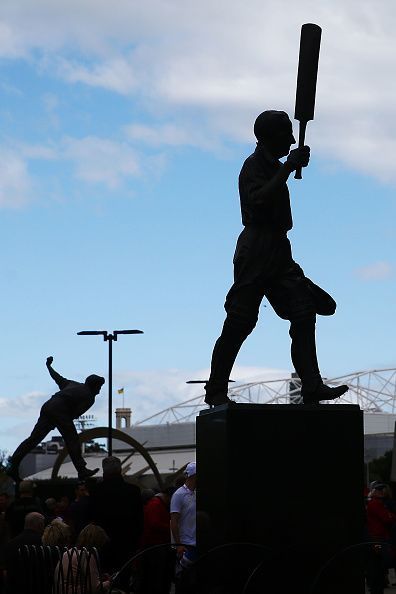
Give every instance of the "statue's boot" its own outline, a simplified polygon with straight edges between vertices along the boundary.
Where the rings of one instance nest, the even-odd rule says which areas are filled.
[[[93,470],[86,468],[84,468],[78,472],[78,478],[81,480],[83,480],[91,477],[95,475],[99,470],[99,468],[93,469]]]
[[[322,382],[315,391],[311,392],[307,392],[302,389],[301,392],[303,399],[304,404],[316,404],[322,401],[334,400],[338,398],[348,391],[348,385],[341,385],[333,387],[328,386]]]
[[[316,404],[322,401],[334,400],[340,397],[349,389],[347,385],[343,385],[331,387],[323,383],[318,364],[316,351],[315,330],[316,317],[312,315],[291,322],[290,335],[292,339],[291,351],[291,355],[294,367],[301,380],[302,387],[301,392],[304,404]]]

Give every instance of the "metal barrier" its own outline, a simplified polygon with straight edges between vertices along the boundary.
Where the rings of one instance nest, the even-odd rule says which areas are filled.
[[[271,592],[285,592],[285,580],[290,579],[289,570],[294,569],[285,564],[285,553],[290,552],[289,547],[277,550],[253,543],[227,543],[213,548],[202,555],[184,571],[184,583],[176,590],[188,594],[261,594],[266,592],[271,583]],[[348,594],[363,593],[365,579],[369,580],[372,570],[376,571],[382,568],[370,566],[373,556],[373,547],[385,546],[375,541],[358,543],[339,551],[313,573],[304,587],[305,594],[334,594],[335,591]],[[139,572],[137,562],[154,551],[177,545],[164,544],[153,546],[140,551],[128,560],[113,577],[110,584],[109,594],[117,594],[121,576],[135,565],[135,573]],[[274,572],[279,579],[273,590],[273,580]],[[132,585],[132,592],[136,592]],[[286,585],[288,591],[290,586]]]
[[[91,594],[104,591],[100,578],[100,564],[96,549],[89,550],[85,549],[53,547],[45,546],[25,545],[18,550],[19,586],[22,594]]]

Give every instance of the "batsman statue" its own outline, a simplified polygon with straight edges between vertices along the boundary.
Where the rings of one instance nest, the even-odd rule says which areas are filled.
[[[210,377],[205,386],[206,393],[205,402],[211,406],[217,406],[231,401],[227,395],[228,380],[240,347],[257,323],[260,304],[265,295],[278,316],[290,321],[291,357],[295,369],[301,380],[303,402],[309,404],[336,399],[349,389],[346,385],[330,387],[323,383],[317,361],[315,337],[316,315],[333,315],[337,306],[331,296],[305,276],[303,270],[292,258],[291,246],[287,234],[293,225],[287,181],[291,173],[297,169],[308,165],[310,154],[309,146],[305,146],[289,151],[295,141],[291,122],[286,112],[270,110],[259,114],[253,127],[257,142],[255,152],[248,157],[243,165],[239,178],[239,188],[243,230],[238,238],[234,259],[234,283],[226,297],[225,308],[227,314],[221,334],[215,345],[212,356]],[[286,156],[287,160],[283,163],[278,160]]]
[[[18,470],[19,464],[26,455],[43,440],[50,431],[57,428],[64,439],[66,447],[80,479],[84,479],[95,474],[100,469],[91,470],[87,468],[81,452],[81,448],[77,432],[73,420],[86,412],[95,403],[95,397],[100,391],[106,379],[97,375],[91,375],[86,378],[85,383],[80,383],[63,377],[52,368],[53,357],[47,357],[46,364],[50,375],[60,389],[42,406],[39,418],[30,436],[20,444],[10,459],[10,466],[7,472],[15,481],[20,481]]]

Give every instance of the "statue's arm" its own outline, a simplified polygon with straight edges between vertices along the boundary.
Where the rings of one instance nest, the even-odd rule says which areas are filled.
[[[309,164],[310,150],[308,145],[300,148],[290,151],[288,158],[281,166],[273,177],[269,179],[264,177],[258,170],[246,171],[244,175],[244,180],[249,196],[249,202],[254,206],[263,204],[270,205],[272,201],[276,201],[280,189],[287,181],[291,173],[299,167],[305,167]]]
[[[52,365],[53,361],[53,357],[49,356],[46,361],[46,365],[49,373],[51,377],[56,383],[60,389],[64,388],[69,381],[53,369]]]

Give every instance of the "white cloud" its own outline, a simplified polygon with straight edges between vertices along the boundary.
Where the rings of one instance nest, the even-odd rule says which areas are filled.
[[[183,370],[179,369],[167,370],[138,371],[117,373],[114,378],[114,390],[120,387],[124,387],[125,391],[124,395],[125,405],[131,407],[133,412],[133,422],[144,419],[176,404],[204,394],[204,384],[187,384],[187,380],[205,380],[209,375],[209,368],[197,370]],[[239,383],[245,383],[290,377],[290,371],[277,369],[235,366],[231,377]],[[97,400],[96,409],[105,419],[106,400]],[[122,396],[114,395],[115,406],[122,406]]]
[[[11,208],[17,208],[23,206],[30,200],[32,184],[28,171],[26,161],[18,154],[10,150],[0,148],[0,207]]]
[[[12,398],[0,398],[0,411],[2,418],[16,416],[25,418],[27,417],[38,416],[40,408],[48,396],[39,391],[32,391],[18,397]]]
[[[31,160],[55,160],[59,158],[59,154],[57,149],[53,146],[48,146],[40,144],[34,144],[18,143],[16,149],[20,155],[26,159]]]
[[[380,261],[356,270],[356,274],[361,280],[368,281],[373,281],[386,279],[393,275],[393,266],[388,262]]]
[[[194,125],[190,122],[182,122],[178,123],[169,123],[154,125],[136,124],[132,124],[125,127],[126,136],[132,141],[142,143],[148,146],[156,148],[165,147],[175,147],[188,146],[197,147],[214,152],[220,150],[224,151],[218,137],[207,130]]]
[[[90,68],[79,64],[64,60],[59,61],[59,73],[68,81],[74,83],[78,82],[93,86],[100,87],[122,94],[129,94],[135,90],[137,86],[137,81],[132,67],[125,58],[119,57],[114,59],[105,61]]]
[[[264,10],[259,0],[248,3],[204,0],[198,3],[188,0],[150,0],[140,3],[118,0],[116,9],[106,0],[60,0],[55,4],[50,0],[3,0],[1,6],[0,55],[9,57],[24,56],[32,59],[38,49],[47,70],[71,83],[78,82],[136,96],[147,110],[159,114],[166,121],[182,112],[183,116],[173,132],[160,122],[156,134],[145,131],[145,141],[177,145],[183,142],[202,146],[202,137],[218,138],[211,146],[217,146],[222,139],[252,140],[251,126],[254,116],[265,107],[278,107],[293,113],[300,25],[304,22],[318,22],[323,28],[315,122],[309,124],[307,138],[313,149],[313,155],[341,162],[352,168],[391,182],[396,182],[393,155],[396,149],[396,86],[391,75],[396,66],[395,38],[396,12],[390,0],[360,0],[358,12],[354,0],[335,0],[329,3],[311,1],[268,0]],[[193,128],[200,129],[200,134],[190,134]]]
[[[31,199],[33,185],[28,170],[28,161],[67,161],[72,164],[73,174],[78,179],[90,184],[103,184],[112,190],[119,188],[126,179],[142,175],[142,158],[134,148],[127,142],[92,136],[87,136],[82,138],[66,137],[62,138],[57,142],[46,144],[31,144],[19,142],[9,142],[10,149],[0,148],[0,207],[14,208],[23,206]],[[144,169],[147,175],[152,175],[163,168],[161,154],[145,160]],[[44,98],[49,110],[55,109],[57,104],[55,97]]]
[[[139,175],[140,171],[139,159],[137,153],[126,143],[91,136],[80,139],[72,138],[65,139],[62,144],[62,157],[71,160],[74,164],[77,177],[87,182],[94,183],[104,183],[108,188],[113,189],[119,187],[124,178]]]
[[[157,147],[163,145],[177,146],[189,144],[190,139],[188,131],[184,128],[173,124],[167,124],[156,126],[158,127],[139,124],[133,124],[125,127],[126,135],[131,139],[140,141],[148,145]]]
[[[16,32],[16,28],[12,24],[8,24],[4,22],[0,22],[0,56],[7,58],[15,58],[19,57],[24,54],[22,45],[18,39]]]

